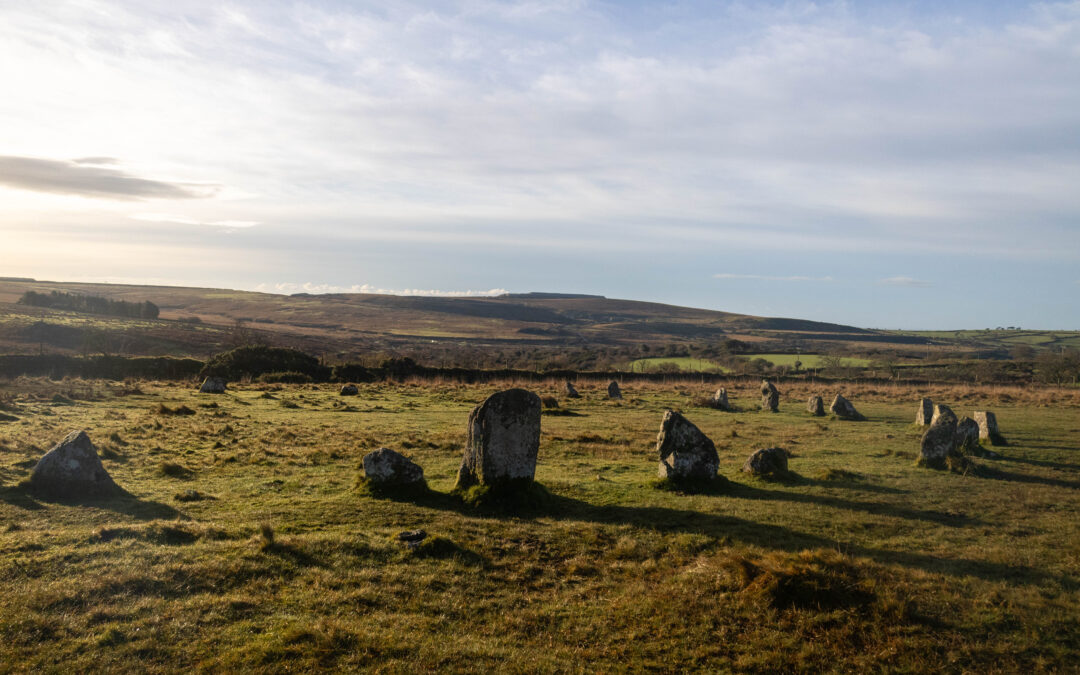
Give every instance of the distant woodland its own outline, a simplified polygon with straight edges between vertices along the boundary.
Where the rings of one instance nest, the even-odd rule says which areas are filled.
[[[154,303],[147,301],[141,303],[110,299],[96,296],[75,294],[55,291],[48,293],[40,293],[33,291],[27,291],[18,299],[18,304],[30,306],[131,318],[156,319],[159,315],[159,308]]]

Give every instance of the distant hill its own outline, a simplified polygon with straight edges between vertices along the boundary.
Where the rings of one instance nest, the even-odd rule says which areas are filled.
[[[929,343],[931,338],[878,331],[805,319],[764,317],[583,294],[517,293],[494,297],[427,297],[366,294],[304,294],[286,295],[206,288],[0,280],[0,351],[27,351],[32,345],[53,344],[42,337],[57,335],[55,347],[78,352],[81,335],[110,335],[123,342],[122,347],[131,353],[204,355],[224,343],[238,323],[301,348],[346,355],[377,347],[440,343],[477,347],[486,345],[563,346],[662,344],[738,340],[766,351],[798,348],[810,352],[818,346],[849,342],[899,346]],[[28,291],[77,293],[130,302],[151,302],[161,310],[157,321],[97,319],[16,305],[17,299]]]

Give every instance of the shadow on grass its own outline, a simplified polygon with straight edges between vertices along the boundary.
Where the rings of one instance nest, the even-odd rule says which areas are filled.
[[[1080,489],[1080,481],[1044,477],[1005,471],[1000,468],[979,464],[977,470],[972,475],[978,478],[1042,485],[1075,489]]]
[[[1080,464],[1075,464],[1045,460],[1040,460],[1013,456],[1002,454],[997,461],[1010,462],[1060,470],[1071,471],[1080,471]],[[1073,450],[1070,448],[1053,448],[1051,449],[1069,450]]]
[[[531,512],[501,513],[479,510],[469,506],[453,494],[429,491],[412,499],[400,499],[422,507],[454,512],[471,517],[483,517],[501,520],[530,520],[540,517],[558,520],[591,522],[597,524],[630,525],[659,532],[698,534],[741,544],[794,553],[817,548],[835,549],[839,544],[835,540],[792,530],[781,526],[755,522],[732,516],[655,506],[597,505],[551,492],[546,507]],[[893,564],[958,577],[972,576],[987,580],[1039,585],[1052,580],[1072,588],[1076,582],[1027,566],[1019,566],[965,558],[941,558],[919,553],[844,544],[845,551],[850,555],[864,557],[883,564]],[[779,499],[801,503],[820,503],[825,505],[930,521],[960,527],[978,522],[962,517],[885,505],[800,495],[748,486],[733,482],[728,485],[728,493],[733,496],[754,499]]]
[[[154,501],[142,500],[122,489],[112,495],[103,497],[84,497],[76,498],[37,493],[28,484],[22,483],[17,485],[0,487],[0,501],[28,510],[38,510],[44,508],[42,504],[55,504],[69,506],[83,506],[103,509],[126,515],[139,520],[172,519],[183,515],[178,511],[169,505]]]

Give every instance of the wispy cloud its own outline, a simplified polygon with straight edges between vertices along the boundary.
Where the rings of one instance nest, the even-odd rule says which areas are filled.
[[[831,276],[820,277],[802,276],[780,276],[749,274],[723,273],[713,274],[713,278],[722,279],[755,280],[798,282],[830,282],[834,280]]]
[[[476,290],[454,291],[430,289],[390,289],[382,288],[368,284],[350,285],[319,284],[310,282],[304,283],[283,282],[271,284],[257,284],[252,290],[268,293],[287,294],[303,293],[320,294],[331,294],[346,293],[436,297],[492,297],[507,294],[508,290],[500,288],[485,290]]]
[[[878,283],[883,285],[918,288],[928,288],[933,286],[932,282],[921,280],[906,276],[895,276],[879,280]]]
[[[260,223],[256,221],[224,220],[210,221],[200,220],[178,215],[158,213],[141,213],[131,216],[132,219],[143,221],[191,225],[220,227],[231,228],[247,228],[256,226]]]
[[[79,160],[68,161],[12,156],[0,156],[0,185],[34,191],[97,198],[128,200],[159,199],[192,199],[212,196],[218,190],[218,186],[168,182],[143,178],[115,169],[90,166],[108,158],[83,158]]]

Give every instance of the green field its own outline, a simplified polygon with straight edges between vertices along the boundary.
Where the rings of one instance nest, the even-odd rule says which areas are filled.
[[[449,494],[461,458],[468,411],[498,388],[415,383],[361,385],[358,398],[340,398],[333,386],[238,386],[224,396],[197,395],[189,385],[64,382],[19,378],[0,388],[0,575],[0,670],[20,672],[301,672],[323,670],[514,672],[641,670],[724,672],[1072,672],[1080,655],[1080,393],[1018,389],[845,387],[868,422],[810,418],[803,411],[807,395],[835,393],[801,384],[784,385],[780,414],[757,412],[757,382],[728,383],[735,414],[692,406],[706,392],[693,387],[626,382],[623,402],[608,401],[601,383],[578,382],[583,399],[561,402],[573,415],[544,416],[537,478],[551,496],[524,512],[477,511]],[[923,394],[951,404],[959,414],[993,408],[1010,443],[999,460],[979,460],[967,475],[915,468],[920,432],[911,425],[916,401]],[[71,429],[88,429],[112,475],[131,495],[102,502],[50,501],[20,486],[37,459]],[[677,406],[715,441],[727,487],[708,495],[656,490],[655,440],[663,410]],[[404,452],[423,465],[432,493],[388,499],[356,491],[360,456],[382,445]],[[785,483],[750,478],[739,469],[752,449],[786,447],[795,476]],[[430,541],[413,552],[396,541],[397,532],[424,528]],[[535,390],[558,397],[561,381]],[[184,405],[194,414],[169,414]]]
[[[726,368],[710,360],[685,357],[659,357],[638,359],[630,363],[628,369],[632,372],[645,372],[654,371],[665,365],[671,364],[679,368],[683,372],[718,372],[722,373],[731,372]]]
[[[777,366],[786,366],[793,367],[796,361],[801,362],[803,368],[821,368],[825,357],[815,354],[753,354],[743,356],[742,358],[751,359],[762,358]],[[846,367],[867,367],[870,363],[870,359],[849,357],[842,357],[841,364]]]

